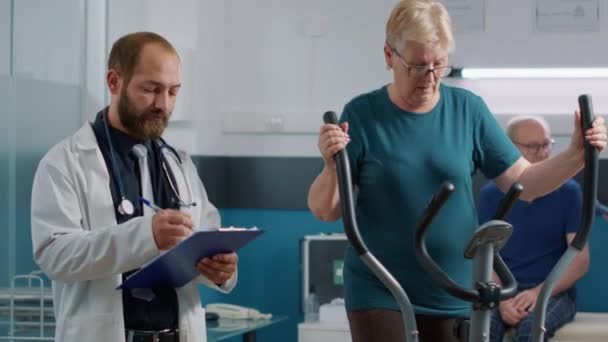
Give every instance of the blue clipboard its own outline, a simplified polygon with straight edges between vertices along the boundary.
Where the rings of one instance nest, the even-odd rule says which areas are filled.
[[[200,274],[196,269],[195,265],[200,259],[220,253],[228,253],[236,251],[265,231],[257,229],[227,229],[225,230],[203,231],[196,231],[169,250],[155,258],[128,277],[117,289],[147,288],[170,287],[174,288],[181,287],[191,281]]]

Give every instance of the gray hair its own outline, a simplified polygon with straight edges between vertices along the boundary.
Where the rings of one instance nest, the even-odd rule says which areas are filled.
[[[547,133],[550,133],[550,127],[547,121],[543,117],[539,116],[515,116],[508,121],[506,128],[506,133],[512,141],[514,140],[516,131],[519,125],[525,122],[535,122],[539,124],[544,128]]]

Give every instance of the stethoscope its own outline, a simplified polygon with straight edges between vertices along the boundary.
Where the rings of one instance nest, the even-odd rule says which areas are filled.
[[[182,161],[176,150],[165,142],[162,138],[155,139],[155,143],[159,146],[161,166],[165,177],[169,184],[171,189],[177,200],[177,204],[181,207],[190,207],[198,205],[195,201],[186,202],[180,197],[179,193],[170,176],[164,152],[165,149],[169,151],[176,161],[179,168],[183,176],[190,200],[193,198],[192,194],[192,190],[189,185],[184,169],[183,171]],[[121,199],[117,209],[120,214],[124,216],[131,216],[134,212],[134,206],[132,202],[126,198],[124,189],[116,161],[115,153],[111,139],[109,128],[109,117],[108,110],[106,107],[104,122],[105,131],[109,146],[111,157],[112,171],[118,185],[119,193]],[[136,145],[133,150],[139,159],[147,155],[147,149],[142,145]]]

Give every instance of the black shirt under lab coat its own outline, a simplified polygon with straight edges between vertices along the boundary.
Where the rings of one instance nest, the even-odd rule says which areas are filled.
[[[142,216],[143,212],[142,205],[138,199],[141,194],[140,175],[138,159],[131,151],[135,144],[144,144],[148,150],[148,165],[154,198],[150,199],[162,208],[178,209],[177,200],[166,178],[161,165],[161,152],[159,146],[150,140],[144,141],[139,141],[124,133],[109,126],[109,130],[114,150],[115,159],[122,183],[126,198],[130,200],[134,207],[134,213],[130,216],[122,216],[117,209],[121,199],[118,184],[115,179],[112,163],[112,159],[104,124],[107,108],[98,113],[92,126],[106,164],[110,178],[109,189],[112,195],[116,217],[119,224],[127,221],[134,217]],[[154,299],[149,302],[135,297],[127,290],[123,290],[123,310],[126,329],[141,330],[149,330],[178,329],[178,304],[176,291],[172,288],[153,288]],[[123,274],[123,279],[130,274],[137,270],[133,270]],[[173,178],[172,173],[168,176]]]

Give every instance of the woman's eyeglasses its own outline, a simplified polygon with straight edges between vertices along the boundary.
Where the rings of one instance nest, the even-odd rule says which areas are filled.
[[[449,66],[435,66],[432,68],[422,65],[409,65],[395,48],[390,48],[396,55],[404,66],[408,69],[408,76],[415,78],[421,78],[426,76],[430,72],[437,78],[442,78],[447,76],[451,74],[453,68]]]

